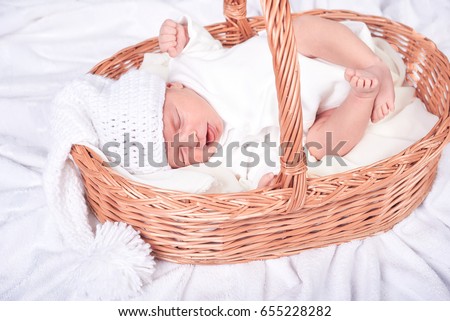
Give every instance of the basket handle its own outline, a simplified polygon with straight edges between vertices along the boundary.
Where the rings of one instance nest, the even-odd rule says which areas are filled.
[[[300,93],[300,68],[298,63],[297,52],[292,22],[289,0],[261,0],[266,25],[268,41],[273,58],[273,64],[279,109],[279,119],[281,135],[282,154],[280,158],[281,169],[278,181],[282,188],[292,188],[292,195],[287,205],[287,210],[292,211],[302,207],[306,198],[306,158],[303,151],[302,140],[303,129]],[[242,34],[249,35],[247,28],[250,28],[246,15],[246,0],[224,0],[224,13],[228,21],[233,20],[238,27],[243,26],[240,30]]]
[[[248,20],[246,16],[247,16],[246,7],[246,0],[224,0],[224,14],[227,21],[238,29],[240,37],[239,42],[244,41],[254,36],[256,33],[250,25]]]

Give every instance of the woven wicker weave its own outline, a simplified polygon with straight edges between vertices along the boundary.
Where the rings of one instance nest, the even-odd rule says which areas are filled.
[[[274,58],[274,66],[280,110],[281,141],[295,142],[281,160],[282,170],[278,185],[274,187],[233,194],[190,194],[156,188],[127,180],[112,169],[103,166],[100,157],[86,147],[78,145],[73,146],[72,155],[82,174],[86,189],[87,200],[100,221],[110,220],[127,222],[140,232],[143,238],[150,243],[156,256],[161,259],[179,263],[208,264],[238,263],[261,259],[270,259],[298,253],[303,250],[341,243],[370,236],[390,229],[413,211],[423,200],[429,191],[435,176],[440,155],[450,136],[449,100],[450,68],[448,60],[432,42],[405,25],[380,17],[363,15],[346,11],[311,11],[306,14],[318,15],[335,20],[347,19],[366,22],[374,36],[386,39],[402,56],[407,65],[407,81],[417,88],[417,96],[422,99],[429,111],[438,116],[439,120],[427,136],[397,155],[371,165],[336,175],[317,178],[306,178],[306,165],[301,161],[293,166],[296,155],[301,149],[301,111],[299,95],[299,72],[288,1],[263,0],[265,17],[246,18],[245,1],[227,0],[224,5],[226,22],[207,26],[208,31],[225,45],[231,46],[244,41],[267,26],[269,42]],[[112,78],[117,78],[131,67],[137,67],[142,63],[144,53],[158,50],[157,38],[153,38],[125,49],[94,67],[90,72]]]

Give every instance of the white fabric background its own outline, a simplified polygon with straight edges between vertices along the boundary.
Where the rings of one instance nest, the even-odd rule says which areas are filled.
[[[77,254],[65,249],[49,215],[42,187],[41,176],[51,138],[48,133],[48,118],[49,102],[59,89],[74,78],[88,71],[94,64],[127,46],[156,35],[163,20],[167,18],[177,18],[185,12],[204,25],[223,21],[221,0],[147,1],[87,0],[83,1],[65,0],[0,0],[0,300],[66,300],[83,297],[77,291]],[[441,160],[437,177],[432,190],[422,205],[410,216],[389,232],[360,241],[309,251],[290,257],[267,261],[235,265],[209,266],[180,265],[158,261],[153,280],[136,299],[153,300],[450,300],[450,167],[450,147],[446,147]],[[364,0],[358,1],[292,0],[293,11],[309,10],[314,8],[347,9],[369,14],[380,15],[405,23],[433,40],[446,55],[450,57],[450,3],[446,0]],[[248,16],[261,15],[259,1],[248,0]]]

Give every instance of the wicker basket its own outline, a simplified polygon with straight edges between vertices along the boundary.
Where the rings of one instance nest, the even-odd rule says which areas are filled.
[[[449,102],[450,70],[448,59],[436,48],[435,44],[405,25],[380,17],[363,15],[347,11],[311,11],[306,14],[318,15],[335,20],[351,19],[366,22],[374,36],[386,39],[402,56],[407,65],[407,81],[417,88],[417,96],[422,99],[429,111],[439,117],[439,121],[427,136],[397,155],[371,165],[336,175],[317,178],[307,178],[305,164],[294,160],[296,153],[302,150],[302,124],[299,94],[300,80],[288,1],[263,0],[265,17],[246,18],[245,1],[226,0],[224,5],[226,22],[207,26],[208,31],[225,45],[231,46],[244,41],[267,26],[269,42],[272,51],[280,111],[281,140],[295,143],[287,150],[281,161],[282,168],[279,183],[275,187],[230,194],[190,194],[156,188],[125,179],[111,168],[102,166],[102,159],[88,148],[80,145],[73,146],[72,155],[81,172],[85,184],[87,200],[100,221],[123,221],[133,226],[152,247],[157,258],[179,263],[208,264],[240,263],[254,260],[269,259],[295,254],[304,250],[361,239],[390,229],[413,211],[423,200],[431,188],[441,153],[450,136]],[[94,67],[91,72],[115,79],[132,67],[137,67],[142,63],[144,53],[158,50],[157,38],[153,38],[125,49]]]

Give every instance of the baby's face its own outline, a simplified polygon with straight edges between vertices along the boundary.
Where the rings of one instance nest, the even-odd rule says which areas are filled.
[[[169,83],[167,86],[163,112],[163,132],[166,145],[167,158],[169,165],[173,168],[177,168],[187,166],[192,164],[206,162],[213,153],[218,142],[223,132],[223,121],[212,106],[203,98],[190,88],[185,87],[179,83]]]

